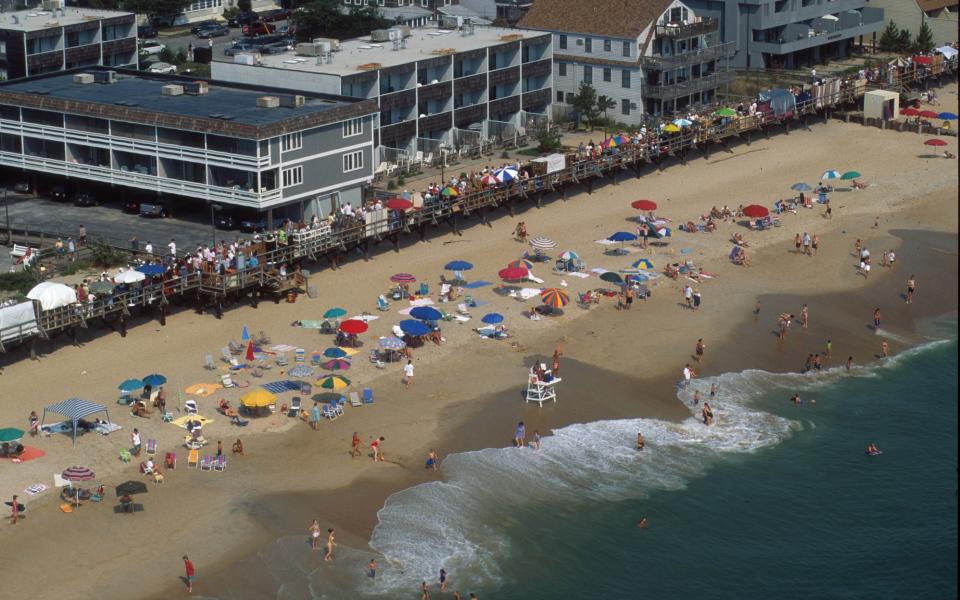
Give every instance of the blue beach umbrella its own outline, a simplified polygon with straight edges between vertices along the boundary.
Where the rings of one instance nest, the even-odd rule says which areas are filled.
[[[655,267],[651,260],[645,258],[641,258],[632,264],[632,268],[636,269],[653,270]]]
[[[441,312],[429,306],[421,306],[411,309],[410,314],[413,317],[420,320],[429,321],[436,321],[442,319],[443,316]]]
[[[629,232],[619,231],[609,236],[607,239],[614,242],[622,242],[635,241],[638,237],[634,234]]]
[[[406,342],[399,338],[394,336],[381,338],[378,343],[379,347],[386,350],[400,350],[406,347]]]
[[[146,264],[139,266],[136,270],[146,275],[151,275],[149,276],[164,274],[165,269],[162,265],[154,264]]]
[[[323,356],[327,358],[343,358],[349,355],[342,349],[338,347],[329,347],[323,351]]]
[[[154,387],[165,384],[167,382],[167,378],[162,375],[158,374],[150,374],[142,379],[144,386],[149,386]]]
[[[804,192],[811,191],[812,187],[806,183],[800,182],[792,185],[790,189],[795,191]]]
[[[825,180],[829,180],[840,179],[843,175],[837,171],[833,170],[829,170],[824,172],[820,179],[821,181]]]
[[[131,392],[140,389],[144,387],[144,383],[140,380],[136,379],[129,379],[122,382],[118,387],[119,390],[126,392]]]
[[[335,307],[326,311],[323,315],[323,319],[335,319],[346,315],[348,312],[344,309],[339,307]]]
[[[504,319],[503,315],[496,313],[490,313],[482,317],[481,321],[486,324],[495,325],[501,323]]]
[[[950,112],[942,112],[938,114],[938,119],[945,120],[955,120],[959,117],[955,114]]]
[[[412,319],[408,319],[400,322],[399,327],[405,334],[413,336],[422,336],[430,333],[431,328],[423,322]]]
[[[450,262],[445,265],[445,270],[454,271],[463,271],[470,270],[474,267],[472,264],[466,261],[462,260],[455,260]]]
[[[619,285],[621,285],[624,283],[624,279],[617,273],[612,271],[608,271],[603,273],[598,277],[603,281]]]
[[[684,118],[680,118],[673,121],[673,124],[677,126],[682,128],[684,127],[688,127],[692,125],[692,121]]]

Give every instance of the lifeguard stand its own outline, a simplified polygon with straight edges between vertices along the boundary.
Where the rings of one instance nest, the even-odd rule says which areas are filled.
[[[556,386],[563,380],[560,378],[552,378],[551,371],[546,371],[544,380],[531,371],[528,375],[528,384],[525,397],[526,402],[536,402],[542,407],[543,402],[550,401],[556,402]]]

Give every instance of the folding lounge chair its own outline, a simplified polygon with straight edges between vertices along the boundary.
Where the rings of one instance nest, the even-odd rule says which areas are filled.
[[[385,295],[380,295],[377,300],[378,304],[378,310],[383,311],[388,311],[390,307],[390,302],[386,300]]]
[[[231,341],[228,344],[229,352],[234,355],[240,355],[244,350],[244,348],[238,345]]]
[[[286,353],[280,352],[282,353],[278,353],[276,360],[276,364],[279,366],[286,366],[290,363],[287,358]]]
[[[222,472],[226,469],[227,463],[227,458],[225,455],[221,455],[215,458],[212,466],[214,470]]]
[[[214,370],[217,368],[213,358],[212,354],[206,354],[205,359],[204,368],[210,370]]]
[[[350,403],[352,407],[359,407],[363,405],[357,392],[350,392],[349,399],[350,399]]]
[[[235,415],[235,416],[231,417],[230,423],[234,425],[243,427],[248,425],[249,420],[240,419],[240,417]]]
[[[191,449],[188,454],[188,468],[192,466],[197,469],[199,465],[199,450],[195,449]]]
[[[363,404],[370,404],[374,403],[374,399],[373,392],[372,388],[366,387],[363,391]]]
[[[305,350],[302,348],[297,348],[295,351],[295,363],[305,363]]]
[[[232,380],[232,376],[229,374],[225,374],[221,376],[221,384],[223,388],[231,388],[236,386]]]
[[[233,360],[233,355],[228,347],[222,347],[221,350],[221,358],[224,362],[229,363]]]
[[[146,446],[146,454],[149,456],[155,456],[157,452],[157,441],[154,439],[148,439]]]
[[[336,419],[338,415],[336,411],[332,406],[328,404],[324,404],[322,408],[322,412],[323,416],[331,420]]]
[[[213,467],[213,462],[214,458],[208,455],[204,455],[201,461],[199,467],[201,471],[211,471]]]

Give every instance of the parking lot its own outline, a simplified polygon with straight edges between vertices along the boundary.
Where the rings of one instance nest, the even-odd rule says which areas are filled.
[[[188,31],[177,35],[170,35],[162,30],[156,40],[164,45],[175,53],[182,49],[186,52],[192,47],[209,46],[212,39],[213,61],[232,61],[232,58],[223,53],[235,42],[244,38],[241,28],[230,28],[229,35],[207,39],[201,39]],[[285,26],[288,22],[281,21],[269,24],[278,28]]]

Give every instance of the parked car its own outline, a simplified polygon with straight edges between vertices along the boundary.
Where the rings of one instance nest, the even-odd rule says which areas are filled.
[[[231,230],[236,229],[240,221],[239,217],[233,213],[228,211],[221,211],[216,214],[215,224],[218,229]]]
[[[144,202],[139,204],[139,213],[141,217],[156,218],[165,218],[170,214],[166,204],[159,202]]]
[[[140,202],[135,200],[129,200],[124,202],[123,207],[123,212],[129,214],[139,214],[140,210]]]
[[[273,33],[275,28],[271,25],[263,22],[256,22],[243,26],[242,33],[246,36],[251,36],[268,35]]]
[[[146,40],[141,43],[140,54],[145,55],[159,55],[167,47],[163,44],[154,40]]]
[[[231,27],[241,27],[257,21],[259,20],[259,16],[256,12],[248,11],[246,12],[242,12],[229,19],[228,24]]]
[[[31,183],[27,180],[16,181],[13,187],[13,190],[18,193],[32,193],[32,188]]]
[[[157,28],[152,25],[147,24],[138,26],[137,30],[137,34],[139,38],[144,39],[152,39],[157,38],[158,34]]]
[[[260,19],[264,22],[272,23],[273,22],[284,21],[288,19],[290,15],[289,11],[284,9],[277,9],[264,12],[260,15]]]
[[[177,74],[177,67],[173,65],[163,62],[153,62],[147,69],[148,72],[158,74]]]
[[[217,24],[212,26],[203,28],[196,32],[196,37],[203,39],[207,39],[226,36],[230,34],[230,29],[222,25]]]
[[[55,185],[51,188],[50,195],[50,199],[57,201],[63,201],[67,200],[67,195],[65,187],[62,185]]]
[[[224,53],[227,56],[233,56],[240,53],[257,52],[260,50],[260,46],[244,42],[235,42],[232,46],[225,48]]]
[[[76,192],[73,197],[73,205],[80,207],[97,206],[99,203],[95,196],[90,192]]]
[[[242,232],[249,233],[260,233],[266,230],[267,226],[267,222],[265,217],[257,216],[241,220],[239,227]]]
[[[197,23],[191,27],[191,33],[195,35],[201,30],[207,28],[220,25],[220,23],[216,20],[207,20]]]

